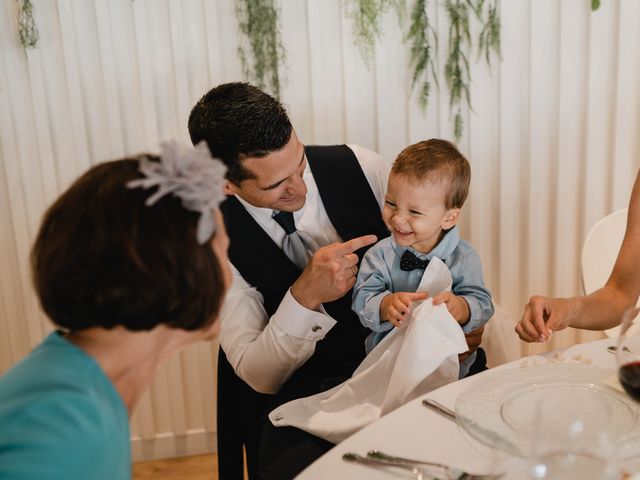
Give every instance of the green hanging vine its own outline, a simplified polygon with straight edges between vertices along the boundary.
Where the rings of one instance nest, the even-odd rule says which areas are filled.
[[[448,54],[445,65],[444,73],[450,96],[449,106],[451,110],[455,110],[454,123],[454,135],[457,141],[462,137],[463,119],[461,111],[461,104],[464,99],[469,107],[471,103],[469,87],[471,80],[468,54],[472,45],[469,24],[469,3],[465,0],[446,0],[445,5],[450,21]]]
[[[421,85],[419,90],[418,97],[419,102],[424,111],[427,108],[429,96],[431,91],[431,82],[435,83],[437,87],[439,87],[434,58],[438,48],[438,39],[435,31],[430,22],[427,12],[427,0],[416,0],[411,12],[410,19],[410,27],[405,37],[405,41],[411,41],[410,57],[411,67],[413,71],[412,78],[412,89],[415,89],[416,83],[420,82]]]
[[[470,32],[470,22],[473,13],[482,26],[477,39],[478,56],[484,56],[490,66],[492,52],[500,56],[500,20],[496,0],[444,0],[444,7],[449,23],[447,55],[443,72],[449,94],[449,106],[453,115],[454,133],[457,142],[462,136],[464,124],[461,104],[466,103],[471,108],[470,86],[471,82],[470,58],[474,42]],[[411,15],[412,21],[407,38],[412,41],[411,52],[411,66],[413,70],[413,85],[420,77],[421,83],[418,98],[422,107],[426,108],[432,80],[438,86],[434,57],[438,40],[427,14],[427,5],[425,0],[416,0]]]
[[[490,59],[492,51],[500,57],[501,48],[500,37],[500,19],[497,7],[497,0],[491,0],[487,7],[486,13],[484,13],[483,6],[483,0],[481,0],[476,11],[479,20],[483,23],[481,32],[478,38],[478,55],[484,55],[489,66],[491,62]]]
[[[344,0],[344,10],[346,15],[353,23],[354,42],[359,49],[366,64],[370,67],[375,51],[375,44],[381,33],[380,18],[392,5],[395,9],[397,14],[401,20],[404,16],[404,0]]]
[[[256,84],[259,88],[268,90],[279,98],[281,86],[280,67],[285,67],[286,53],[282,43],[280,27],[279,12],[276,0],[236,0],[236,10],[241,36],[238,50],[245,77]]]
[[[18,31],[20,42],[25,48],[35,48],[37,45],[39,37],[39,33],[33,15],[33,6],[31,0],[17,0],[18,10]]]
[[[477,38],[477,47],[478,57],[484,56],[490,66],[492,53],[500,54],[500,20],[496,0],[444,0],[443,5],[449,24],[447,55],[443,73],[450,98],[449,106],[453,116],[455,140],[460,140],[463,132],[462,104],[466,103],[471,109],[470,87],[471,81],[470,58],[474,48],[474,40],[470,33],[470,23],[472,15],[480,22],[481,28]],[[412,90],[417,90],[418,100],[423,110],[427,107],[433,84],[439,88],[436,58],[438,47],[438,36],[428,16],[428,0],[414,0],[411,10],[409,27],[403,41],[410,43],[410,62],[412,85]],[[348,6],[347,13],[353,21],[354,36],[365,61],[369,65],[375,49],[375,42],[380,35],[380,17],[384,14],[392,0],[345,0]],[[406,0],[393,0],[402,24],[401,12],[404,12]]]
[[[469,57],[473,49],[473,42],[470,32],[470,15],[472,11],[482,26],[478,39],[478,56],[484,55],[488,64],[491,65],[491,53],[495,52],[499,57],[500,53],[500,23],[496,0],[486,3],[482,0],[445,0],[445,9],[449,18],[449,38],[448,53],[444,73],[449,91],[450,99],[449,103],[451,111],[455,111],[454,118],[454,135],[457,142],[462,136],[464,123],[461,108],[463,102],[472,110],[470,92],[471,76]]]

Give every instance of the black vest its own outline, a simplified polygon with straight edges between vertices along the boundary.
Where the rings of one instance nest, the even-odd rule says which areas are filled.
[[[331,222],[344,241],[366,234],[376,234],[379,240],[387,236],[388,232],[381,218],[380,208],[357,159],[350,148],[344,145],[334,146],[306,146],[306,156],[318,188],[320,197]],[[229,256],[231,261],[246,281],[257,288],[264,297],[264,305],[269,317],[275,312],[286,292],[301,273],[300,269],[292,262],[255,221],[235,197],[231,197],[221,206],[230,240]],[[291,376],[277,396],[282,398],[277,403],[326,390],[349,378],[355,369],[365,356],[364,341],[368,331],[362,327],[356,315],[351,308],[351,291],[340,299],[324,305],[325,311],[338,322],[322,341],[318,342],[313,356]],[[361,259],[368,248],[364,248],[357,252]]]

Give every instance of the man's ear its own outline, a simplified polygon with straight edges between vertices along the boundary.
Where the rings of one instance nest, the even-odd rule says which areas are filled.
[[[238,192],[236,191],[237,187],[231,182],[226,182],[223,188],[223,190],[224,194],[228,196],[236,194]]]
[[[455,226],[458,221],[460,216],[461,210],[460,208],[454,208],[448,210],[445,214],[442,224],[442,229],[447,230]]]

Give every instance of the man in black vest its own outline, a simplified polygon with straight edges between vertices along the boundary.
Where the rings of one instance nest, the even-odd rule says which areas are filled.
[[[228,168],[228,199],[222,207],[230,240],[229,256],[234,268],[234,279],[222,310],[218,375],[218,447],[220,480],[242,478],[242,445],[245,449],[250,479],[290,479],[333,445],[293,427],[275,428],[265,414],[286,401],[324,391],[348,379],[365,356],[364,341],[367,334],[351,309],[351,292],[360,259],[370,244],[388,235],[380,214],[390,165],[374,152],[357,146],[305,147],[299,140],[281,103],[258,89],[243,83],[226,83],[211,90],[193,107],[188,124],[192,143],[206,141],[213,155],[222,159]],[[482,332],[467,338],[472,349],[478,346]]]

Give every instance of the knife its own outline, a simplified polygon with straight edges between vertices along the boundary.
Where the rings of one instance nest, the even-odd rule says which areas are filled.
[[[434,408],[446,416],[455,421],[457,416],[453,410],[437,401],[432,399],[427,398],[422,400],[423,405]]]

